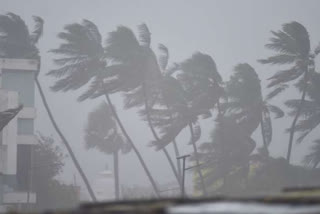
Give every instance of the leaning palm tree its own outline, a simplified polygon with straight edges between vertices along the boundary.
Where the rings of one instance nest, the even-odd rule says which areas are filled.
[[[130,151],[130,145],[126,142],[126,138],[121,134],[119,132],[116,121],[113,116],[110,108],[104,101],[93,111],[89,114],[88,119],[87,125],[85,131],[85,140],[87,149],[91,149],[94,148],[106,154],[112,154],[113,156],[115,188],[115,195],[117,201],[120,195],[119,184],[119,151],[126,153]]]
[[[311,49],[309,35],[305,27],[301,24],[297,22],[290,22],[292,23],[287,23],[282,26],[282,30],[276,32],[272,31],[273,36],[270,40],[270,43],[266,45],[266,48],[273,50],[278,53],[277,54],[266,59],[260,60],[259,61],[264,64],[279,65],[290,65],[289,69],[280,70],[276,74],[269,78],[270,82],[268,86],[270,88],[274,88],[267,97],[269,99],[277,95],[285,90],[290,82],[295,81],[299,81],[302,86],[300,92],[301,90],[300,106],[294,116],[289,132],[290,133],[287,154],[287,160],[290,162],[293,141],[297,122],[303,107],[305,101],[306,95],[307,84],[310,79],[309,77],[309,73],[314,71],[314,57],[320,53],[319,47],[314,50]]]
[[[296,131],[301,134],[300,135],[297,140],[298,143],[301,143],[304,139],[309,134],[320,125],[320,93],[319,95],[320,87],[320,73],[310,73],[310,80],[308,86],[306,90],[307,97],[302,106],[301,111],[299,109],[301,105],[299,99],[293,99],[289,100],[285,103],[291,110],[290,115],[296,115],[298,110],[300,113],[302,117],[298,120],[296,127]],[[297,86],[300,87],[302,86]]]
[[[307,136],[315,129],[320,126],[320,93],[319,95],[320,87],[320,73],[310,73],[310,81],[307,88],[307,98],[304,102],[300,111],[302,118],[298,121],[296,126],[296,130],[300,135],[297,140],[298,143],[301,143],[305,138]],[[314,169],[318,164],[318,159],[320,159],[319,152],[319,140],[316,140],[314,145],[311,150],[311,153],[307,155],[304,161],[307,164],[313,164]],[[286,105],[293,110],[289,113],[294,116],[300,108],[300,103],[298,99],[287,100]],[[300,87],[302,86],[297,86]]]
[[[110,33],[107,41],[107,45],[105,49],[105,54],[110,63],[106,68],[106,72],[102,74],[103,81],[100,91],[94,90],[95,85],[92,86],[94,93],[92,94],[89,93],[84,95],[94,97],[99,96],[106,92],[110,93],[123,92],[126,98],[125,104],[125,108],[140,107],[144,106],[146,112],[148,124],[156,141],[159,141],[159,137],[154,128],[150,118],[149,108],[153,105],[157,97],[160,92],[157,86],[158,81],[161,77],[160,69],[157,62],[157,59],[152,49],[149,47],[151,42],[150,33],[146,25],[144,24],[139,26],[140,33],[138,39],[130,29],[122,26],[117,28],[117,30]],[[164,153],[179,184],[180,184],[180,180],[177,171],[171,158],[166,148],[160,148]]]
[[[226,84],[226,94],[228,98],[228,102],[227,102],[222,105],[225,110],[227,114],[231,115],[239,124],[246,128],[247,135],[251,136],[252,134],[258,127],[260,125],[264,150],[267,152],[269,144],[271,143],[272,137],[272,123],[270,115],[271,113],[275,113],[275,118],[280,118],[284,116],[284,112],[278,107],[270,104],[265,100],[263,98],[261,89],[260,80],[255,70],[250,65],[246,63],[242,63],[235,66],[233,75],[231,76],[229,81]]]
[[[217,71],[215,63],[210,56],[202,53],[195,53],[192,57],[177,65],[173,70],[169,71],[162,83],[162,93],[170,108],[160,108],[157,106],[152,109],[153,115],[155,121],[154,123],[161,129],[161,136],[160,141],[152,143],[158,149],[163,148],[175,139],[184,128],[189,128],[191,138],[189,143],[193,146],[194,152],[194,157],[197,166],[196,170],[200,179],[201,189],[204,195],[207,195],[204,179],[202,173],[198,156],[198,151],[196,143],[200,138],[201,134],[201,128],[198,121],[199,117],[207,118],[211,116],[211,109],[213,109],[222,95],[221,78]]]
[[[66,147],[75,165],[87,188],[92,199],[95,201],[96,199],[88,180],[76,158],[69,143],[63,135],[55,121],[45,97],[40,83],[38,77],[40,71],[40,67],[41,61],[38,48],[36,46],[43,32],[43,20],[39,17],[34,16],[34,20],[36,24],[33,32],[30,34],[28,28],[23,20],[17,15],[12,13],[8,13],[7,15],[0,15],[0,57],[16,58],[37,59],[39,60],[39,65],[37,74],[35,76],[35,81],[39,91],[40,96],[48,114],[52,124],[62,140]]]
[[[126,47],[127,44],[125,38],[121,37],[122,33],[111,32],[107,44],[111,43],[115,46],[107,45],[106,49],[102,44],[102,37],[96,25],[87,19],[80,23],[76,23],[65,26],[65,31],[58,34],[58,37],[65,42],[57,48],[50,51],[60,56],[53,61],[60,67],[51,71],[47,74],[58,79],[52,87],[52,91],[59,91],[66,92],[72,90],[77,90],[89,83],[89,87],[78,99],[80,102],[89,98],[95,98],[99,96],[105,96],[111,111],[122,133],[125,137],[137,156],[144,170],[148,177],[157,196],[159,196],[159,191],[153,178],[148,168],[139,151],[128,134],[119,117],[109,95],[115,93],[125,91],[129,91],[135,88],[138,80],[136,70],[130,70],[128,66],[117,63],[116,55],[118,56],[117,48],[121,49]],[[119,27],[117,31],[128,33],[133,33],[125,27]],[[130,51],[122,56],[128,60],[130,56]],[[111,62],[113,58],[113,64],[107,65],[107,59]],[[128,74],[126,71],[130,71]]]

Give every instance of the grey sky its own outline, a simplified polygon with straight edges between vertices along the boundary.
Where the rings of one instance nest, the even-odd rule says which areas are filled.
[[[263,47],[270,36],[270,30],[278,30],[284,22],[297,21],[303,24],[310,32],[313,47],[320,41],[319,14],[320,1],[314,0],[305,1],[301,0],[222,0],[218,1],[210,0],[161,0],[157,1],[143,0],[57,0],[53,1],[37,0],[0,0],[1,6],[0,12],[13,12],[18,14],[32,27],[31,15],[41,16],[45,21],[45,32],[40,44],[42,60],[42,73],[40,77],[53,112],[58,122],[66,136],[70,141],[80,162],[92,181],[97,173],[102,170],[109,159],[95,151],[85,151],[83,144],[83,129],[88,113],[99,101],[89,101],[82,103],[77,103],[76,98],[79,92],[59,93],[53,93],[48,89],[54,80],[43,75],[52,68],[52,55],[47,52],[49,49],[57,47],[60,42],[55,35],[62,30],[64,25],[80,21],[85,18],[90,20],[97,24],[104,37],[119,25],[125,25],[136,31],[136,26],[143,22],[147,24],[152,34],[152,45],[156,48],[159,42],[165,44],[169,49],[171,62],[184,60],[197,50],[212,55],[224,79],[228,79],[233,67],[238,63],[248,62],[256,69],[264,86],[266,78],[272,75],[276,68],[260,65],[256,60],[267,56],[271,53]],[[156,152],[151,148],[146,146],[151,138],[150,129],[140,122],[134,111],[123,112],[119,107],[122,105],[120,97],[113,97],[119,113],[135,143],[139,146],[146,161],[157,181],[162,183],[174,180],[167,163],[162,153]],[[146,185],[148,181],[134,154],[132,153],[120,160],[122,165],[121,174],[122,182],[128,184],[140,183]],[[288,120],[282,119],[274,128],[274,137],[272,148],[272,154],[276,156],[285,156],[288,136],[282,132],[288,127]],[[45,134],[55,133],[38,98],[37,103],[38,115],[37,122],[37,129]],[[182,153],[188,153],[190,148],[186,146],[189,135],[183,132],[178,140]],[[306,146],[299,145],[294,147],[293,158],[297,163],[306,151]],[[67,182],[71,182],[72,176],[76,171],[72,165],[68,164],[62,177]],[[212,118],[203,123],[203,129],[206,136],[212,127]],[[280,103],[289,96],[286,94],[273,102]],[[256,142],[260,143],[260,136],[257,132]],[[108,161],[111,167],[112,162]]]

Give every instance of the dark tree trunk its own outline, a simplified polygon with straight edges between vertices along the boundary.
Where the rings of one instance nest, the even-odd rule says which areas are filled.
[[[148,99],[146,91],[146,87],[144,83],[143,87],[144,99],[145,109],[146,111],[148,124],[152,133],[154,137],[157,142],[160,142],[160,139],[155,130],[152,123],[150,116],[150,111],[148,103]],[[179,176],[172,160],[166,148],[163,148],[162,150],[164,153],[167,159],[174,174],[178,182],[181,191],[181,180]]]
[[[308,80],[308,71],[306,71],[304,75],[304,83],[302,95],[299,106],[298,108],[295,116],[291,126],[290,129],[290,135],[289,139],[287,155],[287,160],[289,164],[290,162],[291,154],[293,141],[294,137],[296,124],[300,115],[302,108],[304,104],[306,95]]]
[[[108,94],[105,94],[108,104],[109,105],[113,115],[117,122],[122,132],[126,138],[136,154],[142,166],[150,181],[152,185],[154,191],[157,197],[160,197],[159,189],[158,189],[156,184],[152,176],[143,159],[140,153],[136,147],[128,134],[125,129],[117,114],[115,109]]]
[[[196,147],[196,142],[194,142],[194,133],[192,124],[190,123],[189,125],[191,137],[191,141],[193,146],[194,151],[194,155],[196,162],[196,169],[200,179],[200,182],[202,190],[204,196],[206,196],[208,195],[205,187],[204,180],[202,173],[200,164],[198,156],[197,145]]]
[[[41,98],[48,115],[53,126],[56,131],[64,144],[65,145],[70,156],[85,184],[86,188],[87,188],[91,198],[95,203],[96,199],[96,198],[91,186],[77,159],[76,158],[69,143],[66,139],[58,126],[55,121],[51,111],[48,104],[45,96],[40,83],[37,76],[36,75],[35,80],[36,84]]]
[[[115,187],[115,199],[118,200],[119,200],[120,196],[119,185],[120,181],[119,183],[119,151],[115,151],[113,155],[114,161],[113,159],[114,167],[114,177],[115,183],[114,181]]]

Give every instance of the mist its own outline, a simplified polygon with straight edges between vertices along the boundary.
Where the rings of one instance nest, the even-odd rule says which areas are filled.
[[[43,21],[43,33],[36,43],[29,42],[39,52],[32,55],[22,54],[24,50],[21,46],[0,50],[1,58],[36,60],[42,64],[33,70],[37,80],[33,83],[35,115],[33,133],[44,147],[35,145],[35,151],[52,156],[58,166],[52,178],[57,184],[79,187],[78,198],[69,205],[74,206],[82,201],[94,201],[93,194],[97,200],[116,200],[156,197],[208,197],[221,194],[232,195],[274,193],[287,187],[319,185],[320,172],[318,168],[319,156],[319,102],[318,43],[320,39],[318,1],[283,0],[279,1],[230,0],[224,1],[121,1],[86,0],[52,1],[30,0],[26,2],[19,0],[1,0],[0,19],[0,45],[9,44],[5,35],[4,18],[8,12],[16,14],[25,22],[31,36],[39,23],[33,16],[41,17]],[[41,84],[42,91],[56,124],[52,124],[37,84]],[[184,180],[182,174],[182,158],[177,157],[190,154],[186,159],[186,169]],[[297,35],[289,42],[280,32]],[[288,131],[297,116],[294,132]],[[299,106],[304,90],[306,103]],[[110,185],[110,190],[99,191],[103,185]],[[274,75],[287,69],[287,76]],[[40,155],[37,160],[41,163],[47,158]],[[183,179],[186,193],[181,195]],[[50,206],[43,201],[39,209]],[[111,182],[100,180],[105,175]],[[281,58],[269,58],[280,55],[288,55]],[[273,90],[283,91],[278,94],[272,94]],[[81,168],[82,172],[75,166],[75,160]],[[267,176],[271,177],[275,183],[268,181]],[[6,84],[3,78],[1,85],[5,88]],[[280,42],[288,42],[282,47]],[[36,192],[36,183],[32,185]],[[285,46],[293,41],[292,46]],[[91,194],[88,186],[93,188]],[[61,133],[57,133],[56,125]]]

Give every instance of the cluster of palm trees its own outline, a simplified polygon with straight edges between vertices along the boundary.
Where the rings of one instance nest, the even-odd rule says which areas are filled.
[[[157,197],[162,197],[159,189],[142,156],[123,124],[111,99],[114,94],[122,94],[124,109],[137,108],[140,118],[147,123],[154,138],[149,144],[157,151],[163,152],[170,166],[178,185],[182,190],[180,160],[174,161],[180,155],[176,137],[186,128],[190,133],[189,143],[193,149],[192,159],[195,164],[196,185],[203,196],[210,195],[212,184],[217,182],[221,191],[226,191],[233,181],[231,175],[242,174],[243,183],[247,182],[246,176],[250,170],[250,161],[254,158],[269,158],[268,148],[272,140],[272,122],[270,114],[274,113],[276,118],[281,118],[286,114],[278,107],[270,104],[270,100],[291,85],[297,88],[301,93],[301,98],[286,101],[286,105],[291,109],[289,115],[293,117],[292,126],[288,129],[289,137],[287,159],[289,163],[295,132],[301,133],[299,142],[320,124],[320,97],[318,92],[320,88],[320,75],[315,70],[315,58],[320,52],[320,48],[311,49],[308,32],[301,24],[294,22],[284,24],[281,30],[276,32],[272,31],[273,36],[266,47],[277,52],[273,56],[259,61],[264,64],[281,65],[289,65],[289,68],[279,71],[269,79],[268,88],[274,88],[264,99],[259,78],[255,69],[246,63],[236,65],[233,74],[228,81],[223,81],[211,56],[196,51],[190,58],[178,63],[169,63],[169,52],[167,47],[162,44],[158,46],[160,56],[157,57],[151,46],[151,33],[145,24],[138,25],[138,36],[128,27],[120,26],[103,38],[95,24],[87,19],[81,22],[69,24],[57,35],[62,44],[50,51],[56,55],[54,61],[56,68],[46,73],[56,80],[50,89],[63,92],[79,90],[84,91],[78,98],[79,102],[92,99],[105,99],[102,103],[88,115],[88,120],[85,132],[85,140],[87,148],[95,148],[114,157],[115,183],[116,197],[119,198],[119,151],[126,153],[132,150],[137,156],[146,174]],[[36,23],[34,31],[30,34],[23,20],[13,13],[0,16],[0,57],[21,58],[34,58],[40,60],[40,55],[36,45],[43,32],[43,19],[34,17]],[[47,102],[37,75],[35,79],[43,102],[53,125],[69,152],[71,157],[84,181],[93,200],[97,199],[67,140],[56,124]],[[201,119],[214,118],[211,140],[197,145],[201,139]],[[320,161],[320,143],[317,139],[311,153],[305,157],[305,163],[316,167]],[[263,145],[258,149],[259,155],[254,154],[257,145],[251,136],[260,126]],[[171,156],[167,150],[170,144],[174,147],[175,157]]]

